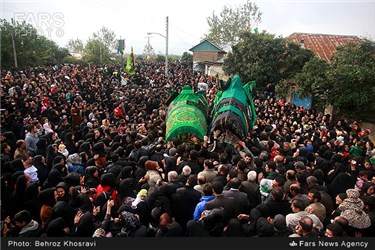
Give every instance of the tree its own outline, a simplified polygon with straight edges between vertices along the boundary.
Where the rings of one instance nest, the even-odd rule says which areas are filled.
[[[184,52],[181,58],[181,62],[184,66],[188,67],[192,67],[193,65],[193,55],[189,54],[191,53],[185,52]]]
[[[57,50],[56,52],[55,50],[55,55],[56,63],[64,63],[67,57],[68,58],[70,55],[69,50],[67,48],[63,48],[59,47]]]
[[[297,91],[302,89],[301,88],[297,88],[297,84],[302,83],[301,81],[296,79],[297,75],[301,73],[301,71],[305,67],[307,62],[313,58],[314,58],[313,52],[305,49],[298,45],[294,43],[286,43],[286,50],[283,56],[283,65],[281,71],[282,72],[281,77],[282,79],[276,84],[275,89],[276,93],[280,96],[286,97],[292,94],[297,92],[304,97],[311,96],[311,90],[301,93]]]
[[[165,56],[161,54],[156,55],[156,59],[155,57],[156,62],[162,63],[165,62]]]
[[[90,58],[89,63],[94,57],[95,59],[94,63],[104,63],[108,62],[109,59],[110,61],[110,55],[109,55],[111,51],[115,50],[117,39],[116,41],[116,36],[114,32],[111,30],[103,26],[99,31],[94,33],[93,35],[93,39],[90,39],[91,44],[87,47],[86,43],[85,50],[86,58]],[[95,54],[98,52],[99,50],[99,54]],[[97,55],[99,55],[99,58],[97,58]]]
[[[363,119],[367,113],[373,108],[373,98],[375,94],[375,43],[371,41],[367,41],[358,44],[348,43],[348,44],[337,48],[337,51],[333,55],[331,64],[315,57],[305,64],[301,72],[297,73],[294,78],[295,86],[288,84],[290,82],[281,82],[278,86],[278,93],[285,93],[289,91],[295,92],[302,97],[312,96],[315,103],[323,107],[327,104],[333,105],[336,115],[341,116]]]
[[[302,69],[309,60],[314,57],[314,55],[312,51],[307,49],[302,48],[301,46],[295,43],[287,42],[286,45],[284,54],[282,56],[282,68],[281,70],[283,79],[292,79],[297,73],[301,72]]]
[[[82,53],[84,48],[84,46],[82,40],[81,40],[77,38],[78,39],[70,39],[68,42],[67,47],[70,52],[75,53]]]
[[[28,66],[39,66],[54,63],[62,62],[68,54],[53,41],[48,39],[44,36],[38,34],[37,30],[32,25],[25,22],[15,22],[13,19],[9,22],[4,19],[0,21],[1,39],[1,57],[2,67],[5,68],[15,66],[14,51],[16,52],[16,56],[17,66],[21,68]]]
[[[114,32],[106,27],[103,26],[99,31],[93,34],[93,38],[98,40],[110,51],[114,49],[116,45],[117,39],[116,41],[116,36]]]
[[[103,43],[96,39],[90,38],[87,42],[84,48],[83,56],[83,60],[88,62],[89,63],[93,63],[97,64],[106,63],[111,61],[111,56],[110,52]]]
[[[207,18],[207,20],[209,27],[209,32],[205,36],[205,38],[214,43],[222,47],[233,46],[239,41],[241,33],[246,31],[249,32],[261,22],[261,18],[262,12],[260,12],[256,4],[251,2],[248,0],[244,5],[237,7],[233,9],[230,7],[225,6],[219,15],[219,16],[213,12],[212,16]]]
[[[241,42],[232,47],[232,52],[229,52],[227,57],[224,62],[223,69],[228,75],[235,74],[239,74],[244,83],[255,80],[257,84],[257,88],[263,89],[268,83],[277,84],[280,82],[290,82],[297,73],[301,71],[305,63],[313,57],[313,53],[296,45],[288,43],[287,41],[281,37],[275,37],[275,35],[264,32],[260,33],[254,33],[246,32],[241,35]]]
[[[285,50],[283,43],[283,39],[279,37],[275,38],[275,36],[264,32],[257,34],[247,32],[242,35],[242,42],[240,42],[236,45],[232,47],[232,52],[229,52],[227,57],[224,62],[223,68],[227,75],[235,74],[239,74],[244,83],[253,80],[257,81],[257,87],[263,88],[268,83],[272,82],[273,83],[280,81],[281,77],[280,70],[283,64],[282,63],[281,58]]]
[[[314,103],[323,106],[327,104],[329,100],[329,92],[330,86],[327,75],[329,66],[328,62],[320,59],[314,56],[310,61],[305,64],[301,72],[297,74],[295,78],[296,86],[296,92],[299,96],[304,97],[312,96]]]
[[[369,109],[374,105],[375,87],[375,43],[371,41],[365,41],[365,42],[358,44],[349,43],[349,44],[339,47],[335,53],[333,54],[331,66],[328,72],[328,79],[330,92],[329,95],[329,101],[333,106],[339,110],[340,114],[350,117],[364,118],[364,116]]]

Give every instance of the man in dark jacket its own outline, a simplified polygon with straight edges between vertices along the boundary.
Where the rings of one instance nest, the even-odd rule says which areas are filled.
[[[37,237],[41,235],[41,229],[39,223],[31,218],[30,212],[26,210],[22,210],[15,215],[14,218],[16,226],[20,228],[21,230],[19,234],[19,237]]]
[[[166,158],[165,156],[165,180],[167,180],[167,176],[170,171],[176,171],[177,169],[176,165],[178,156],[176,154],[177,151],[176,148],[172,148],[170,149],[169,150],[169,156],[168,154]]]
[[[192,150],[189,152],[189,156],[187,160],[181,162],[178,167],[177,169],[177,173],[180,174],[181,174],[184,166],[189,165],[191,169],[192,174],[197,174],[201,171],[203,170],[199,164],[197,162],[199,154],[200,153],[196,150]]]
[[[135,162],[138,163],[139,159],[143,156],[148,156],[148,152],[146,152],[146,150],[142,148],[142,142],[139,140],[138,140],[134,143],[134,147],[136,147],[130,152],[129,159],[130,160]]]
[[[236,205],[236,210],[235,214],[236,216],[242,213],[249,213],[250,211],[250,206],[249,201],[247,197],[247,194],[239,190],[239,189],[241,185],[241,180],[237,177],[236,177],[231,180],[229,184],[230,186],[230,190],[227,190],[223,191],[223,196],[226,197],[233,197]]]
[[[176,193],[172,196],[174,216],[177,222],[179,222],[184,230],[187,222],[193,218],[194,211],[196,206],[200,200],[201,196],[202,196],[200,192],[194,189],[194,186],[197,182],[197,177],[194,175],[190,175],[188,178],[186,183],[184,187],[177,188]]]
[[[263,203],[258,205],[256,208],[261,212],[262,216],[267,218],[269,216],[273,218],[276,214],[281,214],[285,216],[290,213],[292,212],[290,206],[289,202],[285,199],[285,195],[283,192],[282,188],[278,187],[274,187],[276,188],[273,188],[270,194],[270,199],[267,199],[267,201]]]
[[[239,190],[246,193],[249,202],[250,208],[251,209],[255,207],[261,203],[261,198],[259,186],[256,182],[257,175],[256,171],[252,170],[247,175],[247,181],[244,181],[242,182]]]
[[[223,207],[225,211],[224,221],[223,221],[225,226],[227,225],[230,219],[235,217],[236,207],[235,208],[236,205],[233,197],[225,197],[223,194],[223,190],[224,188],[222,183],[218,181],[216,181],[212,183],[213,189],[213,191],[215,198],[207,203],[205,208],[206,210],[210,210],[216,208]]]
[[[217,171],[218,171],[217,175],[213,178],[212,182],[217,181],[219,181],[223,183],[223,186],[226,186],[227,184],[227,176],[229,172],[229,165],[227,164],[220,164]]]

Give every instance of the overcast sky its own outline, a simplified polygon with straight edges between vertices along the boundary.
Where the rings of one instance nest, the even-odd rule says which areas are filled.
[[[207,17],[214,13],[219,14],[225,5],[233,8],[244,4],[247,0],[191,0],[187,1],[175,0],[39,0],[1,0],[1,17],[9,20],[13,18],[17,21],[26,21],[32,24],[42,33],[64,47],[71,38],[79,38],[85,42],[95,32],[104,26],[114,31],[118,39],[125,38],[126,47],[125,51],[127,54],[132,46],[136,54],[142,54],[148,39],[147,32],[166,34],[166,17],[169,16],[169,54],[180,55],[197,44],[208,30]],[[375,0],[332,1],[328,0],[302,1],[274,1],[260,0],[255,2],[263,14],[262,21],[259,26],[260,31],[265,30],[270,33],[285,37],[295,32],[346,35],[355,35],[375,40]],[[165,54],[165,38],[158,35],[150,35],[150,43],[156,53]]]

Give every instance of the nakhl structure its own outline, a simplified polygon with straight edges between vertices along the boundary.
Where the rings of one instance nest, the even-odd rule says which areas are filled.
[[[250,129],[255,125],[256,117],[255,109],[251,93],[256,83],[253,81],[249,82],[243,86],[239,76],[235,74],[235,76],[222,84],[221,89],[216,95],[214,101],[214,105],[212,111],[212,116],[210,134],[212,135],[216,129],[222,132],[218,140],[224,143],[232,144],[240,140],[245,140]]]
[[[204,91],[193,92],[190,86],[186,85],[179,94],[172,91],[166,104],[168,105],[166,124],[166,141],[170,141],[174,138],[179,138],[182,142],[186,142],[190,140],[192,136],[194,136],[202,141],[207,132],[207,125],[208,107],[206,97]]]
[[[208,115],[208,106],[204,90],[194,93],[190,86],[185,85],[180,94],[172,91],[167,102],[168,107],[166,123],[166,141],[169,141],[176,137],[187,143],[193,135],[202,141],[207,133],[208,128],[207,120],[211,121],[209,133],[211,137],[215,130],[220,130],[221,134],[219,138],[219,142],[231,145],[239,140],[245,140],[248,133],[255,124],[256,120],[256,116],[255,109],[251,93],[255,85],[254,81],[248,83],[243,86],[239,75],[235,76],[222,84],[221,89],[216,95],[214,101],[214,105],[209,118]],[[214,144],[213,150],[216,148]]]

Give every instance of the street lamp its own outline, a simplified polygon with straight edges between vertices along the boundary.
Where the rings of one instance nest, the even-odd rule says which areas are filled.
[[[148,35],[155,34],[161,36],[166,39],[166,44],[165,61],[165,75],[168,75],[168,15],[166,18],[166,35],[160,34],[162,33],[152,32],[147,32]]]

